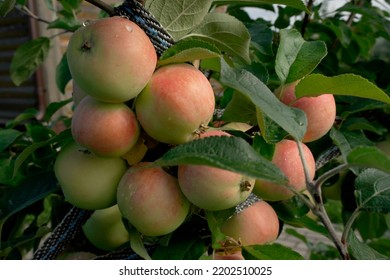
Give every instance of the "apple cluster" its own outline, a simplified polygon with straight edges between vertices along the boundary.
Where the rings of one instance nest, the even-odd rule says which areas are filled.
[[[199,69],[190,64],[184,63],[173,64],[157,67],[157,56],[153,45],[148,37],[138,25],[122,17],[109,17],[92,22],[76,31],[70,39],[67,51],[68,65],[73,79],[74,109],[71,126],[73,141],[62,148],[55,163],[54,170],[66,200],[74,206],[95,211],[83,227],[85,235],[96,247],[105,250],[112,250],[131,239],[128,230],[124,225],[123,219],[144,236],[161,236],[173,232],[185,221],[192,209],[216,211],[232,208],[245,201],[252,192],[262,199],[227,220],[221,227],[222,232],[234,239],[239,241],[239,245],[264,244],[276,240],[279,232],[279,221],[276,213],[268,202],[291,198],[295,194],[284,187],[222,169],[200,165],[179,165],[175,174],[170,173],[143,160],[148,149],[144,135],[157,142],[172,146],[212,136],[231,137],[229,133],[222,130],[209,128],[215,109],[215,96],[210,82]],[[330,106],[333,96],[325,96],[314,105],[315,99],[294,100],[293,84],[280,90],[281,101],[304,110],[313,107],[306,112],[309,120],[309,129],[303,141],[309,142],[322,137],[329,129],[334,120],[326,124],[320,123],[332,118],[317,115],[319,111],[329,115],[336,114]],[[305,191],[306,180],[296,141],[285,139],[276,144],[272,162],[279,167],[289,180],[289,185],[299,191]],[[308,147],[303,143],[305,157],[311,179],[314,178],[315,166],[314,159]],[[230,251],[228,257],[220,254],[216,258],[236,258]],[[239,251],[233,250],[238,259],[242,257]],[[327,126],[321,132],[316,128]],[[325,106],[320,111],[317,106]]]

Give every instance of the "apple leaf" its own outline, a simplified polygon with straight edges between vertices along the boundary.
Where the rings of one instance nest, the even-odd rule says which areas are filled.
[[[227,63],[222,60],[221,63],[221,77],[220,81],[221,83],[234,89],[245,95],[264,114],[276,123],[286,131],[293,137],[298,140],[302,139],[306,131],[307,120],[303,111],[288,106],[279,101],[272,91],[262,82],[250,72],[244,69],[239,69],[231,68]]]
[[[56,84],[59,90],[63,93],[65,93],[65,89],[67,85],[72,78],[68,65],[67,60],[66,54],[65,52],[61,60],[57,66],[56,69],[56,74],[55,78],[56,80]]]
[[[347,162],[352,165],[357,166],[370,168],[374,168],[385,172],[390,173],[390,157],[386,154],[382,152],[379,148],[375,147],[364,146],[360,146],[355,148],[351,150],[347,156]]]
[[[242,248],[242,254],[246,260],[302,260],[305,258],[297,252],[290,248],[280,244],[275,243],[273,244],[258,245],[244,246]]]
[[[0,152],[4,151],[7,147],[8,147],[22,134],[20,131],[13,129],[0,129]]]
[[[305,41],[297,30],[293,29],[284,29],[280,31],[280,44],[276,55],[275,68],[276,73],[281,81],[284,84],[296,81],[304,77],[312,72],[326,55],[327,53],[326,44],[322,41]]]
[[[376,169],[369,168],[365,170],[356,178],[355,185],[355,194],[357,206],[361,210],[373,211],[383,213],[390,213],[390,174]]]
[[[57,181],[53,172],[48,172],[44,173],[41,173],[29,176],[18,186],[13,188],[8,191],[1,197],[0,202],[0,221],[14,214],[28,206],[42,199],[48,195],[48,194],[58,190],[59,188]]]
[[[146,260],[151,260],[151,258],[146,248],[140,233],[134,228],[127,228],[130,238],[130,246],[133,251],[141,257]]]
[[[309,11],[303,1],[299,0],[229,0],[214,0],[213,2],[217,5],[224,5],[229,4],[238,5],[253,6],[265,4],[277,4],[284,5],[301,10],[308,13]]]
[[[231,208],[226,210],[218,211],[205,211],[205,215],[208,225],[209,228],[212,234],[212,245],[213,249],[218,249],[224,246],[223,245],[223,244],[227,237],[226,236],[221,230],[220,228],[224,221],[226,221],[229,217],[233,215],[235,211],[235,208]]]
[[[260,178],[264,180],[281,184],[286,184],[286,179],[282,172],[272,163],[258,154],[246,141],[239,137],[231,136],[212,136],[201,139],[194,140],[175,147],[170,150],[152,164],[152,166],[171,166],[188,164],[201,165],[206,165],[241,173],[254,178]]]
[[[358,260],[387,260],[390,259],[386,256],[380,253],[371,247],[366,243],[363,242],[358,239],[353,231],[352,230],[348,238],[348,244],[349,250],[354,258]]]
[[[20,153],[16,159],[14,169],[14,177],[18,170],[21,166],[29,157],[31,155],[38,149],[57,142],[61,142],[63,143],[68,140],[71,139],[71,134],[70,129],[67,129],[51,138],[47,140],[40,142],[36,142],[32,144],[26,148]]]
[[[11,63],[10,68],[11,78],[14,83],[18,86],[30,78],[30,77],[37,69],[45,59],[47,57],[50,47],[50,39],[46,37],[39,37],[39,38],[31,40],[27,42],[22,45],[16,50]]]
[[[0,3],[0,17],[5,17],[14,7],[16,3],[16,0],[5,0],[1,2]]]
[[[249,32],[243,23],[234,17],[227,14],[219,13],[209,13],[204,18],[201,24],[194,29],[188,36],[190,38],[194,38],[210,42],[214,44],[222,51],[239,58],[248,64],[250,64],[249,47],[251,41]]]
[[[145,7],[159,22],[170,35],[177,41],[190,32],[193,28],[201,23],[211,7],[212,0],[199,0],[195,1],[189,0],[166,0],[162,1],[156,0],[150,0],[145,2]]]
[[[189,62],[200,59],[204,59],[216,57],[219,57],[221,54],[220,50],[214,45],[208,42],[199,40],[191,39],[185,39],[178,42],[162,54],[158,62],[158,66],[162,66],[167,64],[176,63]]]
[[[232,98],[227,105],[222,115],[221,119],[228,122],[248,122],[252,124],[257,124],[256,115],[256,108],[249,98],[245,96],[239,92],[233,92]]]
[[[310,74],[299,82],[295,89],[295,93],[298,98],[306,96],[318,96],[325,93],[336,95],[344,95],[365,98],[379,101],[390,104],[390,98],[387,94],[374,84],[368,80],[358,75],[352,74],[343,74],[333,77],[329,77],[319,74]]]

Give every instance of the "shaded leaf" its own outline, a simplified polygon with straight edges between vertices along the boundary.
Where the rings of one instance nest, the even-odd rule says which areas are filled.
[[[234,214],[235,210],[235,208],[225,209],[227,210],[217,211],[205,211],[205,216],[207,220],[208,226],[212,234],[212,245],[213,249],[218,249],[222,247],[224,242],[225,240],[226,242],[226,235],[221,231],[221,227],[224,222],[225,221]]]
[[[252,103],[260,109],[262,113],[266,115],[296,139],[301,140],[306,131],[307,122],[305,113],[298,109],[287,106],[280,101],[269,88],[251,73],[243,69],[235,69],[230,67],[222,59],[221,64],[221,83],[234,89],[240,92],[250,99]]]
[[[51,193],[58,190],[59,188],[57,181],[55,177],[54,172],[45,172],[45,173],[33,175],[25,179],[23,183],[20,185],[11,189],[2,196],[0,200],[0,220],[6,219],[8,217],[14,214],[28,206],[42,199]]]
[[[373,146],[372,147],[366,146],[359,146],[352,149],[347,156],[347,162],[352,165],[362,167],[371,168],[375,168],[381,170],[385,172],[390,173],[390,156],[389,156],[383,152],[378,148]]]
[[[0,152],[4,151],[7,147],[9,147],[21,134],[22,136],[22,132],[19,131],[14,129],[0,129]]]
[[[65,52],[61,60],[57,66],[56,69],[56,74],[55,78],[56,80],[56,84],[59,90],[63,93],[65,93],[65,89],[67,85],[72,78],[68,65],[66,54]]]
[[[154,166],[171,166],[187,164],[200,165],[207,165],[240,173],[255,178],[261,178],[265,180],[281,184],[286,184],[286,179],[280,170],[272,163],[258,154],[246,141],[241,138],[233,136],[232,137],[224,136],[212,136],[182,144],[171,149],[151,165]]]
[[[16,0],[5,0],[1,2],[0,3],[0,16],[3,17],[7,15],[14,7],[16,3]]]
[[[379,253],[379,252],[372,248],[368,245],[366,243],[362,242],[356,237],[354,232],[351,232],[348,239],[349,249],[349,250],[354,258],[360,260],[385,260],[389,259],[389,258]]]
[[[290,248],[280,244],[276,243],[272,244],[262,245],[242,246],[242,254],[246,260],[304,260],[303,256],[297,252]]]
[[[39,37],[39,38],[31,40],[25,43],[18,48],[13,56],[12,61],[10,67],[11,78],[14,83],[18,86],[31,77],[31,76],[37,69],[46,58],[48,54],[50,47],[50,39],[45,37]]]
[[[68,99],[57,102],[51,102],[47,107],[45,111],[45,114],[43,119],[48,122],[57,111],[63,107],[71,102],[73,102],[73,100],[72,98],[68,98]]]
[[[318,96],[325,93],[336,95],[345,95],[371,99],[383,102],[390,104],[390,98],[387,94],[374,84],[368,80],[358,75],[352,74],[343,74],[333,77],[329,77],[319,74],[311,74],[300,81],[295,89],[295,93],[298,98],[306,96]]]

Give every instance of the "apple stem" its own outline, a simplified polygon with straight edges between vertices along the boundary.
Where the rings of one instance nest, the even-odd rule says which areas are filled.
[[[342,165],[334,170],[332,170],[322,176],[316,181],[314,182],[310,180],[309,171],[305,158],[303,149],[302,142],[296,140],[298,147],[299,153],[304,169],[306,181],[307,188],[310,194],[313,198],[315,202],[314,208],[310,203],[308,205],[316,216],[319,217],[324,226],[328,230],[329,236],[332,241],[335,245],[340,254],[343,259],[347,260],[351,259],[346,247],[343,245],[341,241],[338,237],[334,227],[328,215],[323,202],[321,188],[322,183],[332,176],[336,174],[342,170],[348,167],[348,165]]]

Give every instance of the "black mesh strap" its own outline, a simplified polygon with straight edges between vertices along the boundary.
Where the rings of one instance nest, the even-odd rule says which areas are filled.
[[[55,259],[67,246],[74,238],[77,233],[81,230],[81,227],[91,215],[94,211],[81,209],[74,206],[67,214],[63,219],[60,224],[56,227],[49,237],[46,239],[41,248],[36,251],[33,256],[33,259],[38,260],[46,260]]]
[[[114,9],[116,14],[120,16],[124,17],[134,22],[144,30],[144,31],[149,37],[155,48],[158,55],[160,56],[164,51],[170,47],[175,43],[173,39],[155,18],[144,8],[142,4],[134,0],[126,0],[123,4],[115,8]]]

